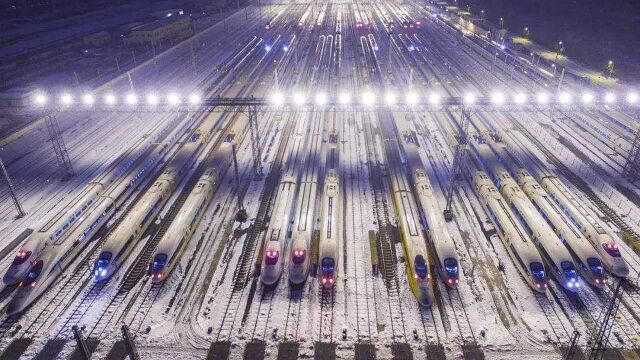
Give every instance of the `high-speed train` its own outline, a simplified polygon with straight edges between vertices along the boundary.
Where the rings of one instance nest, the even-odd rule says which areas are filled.
[[[213,121],[210,117],[198,128],[180,148],[161,174],[116,228],[113,232],[109,234],[93,267],[93,275],[97,281],[108,281],[117,269],[119,269],[141,238],[144,232],[160,212],[182,178],[191,168],[196,159],[199,149],[205,146],[209,139],[208,125]]]
[[[160,283],[167,279],[179,261],[182,254],[191,240],[194,233],[207,208],[220,181],[230,166],[233,159],[232,147],[235,141],[241,142],[247,122],[246,117],[237,118],[231,130],[225,135],[224,140],[209,161],[208,165],[189,195],[180,211],[158,244],[152,256],[149,266],[149,275],[154,283]]]
[[[425,223],[431,243],[435,253],[437,261],[436,268],[447,287],[456,288],[459,282],[459,265],[455,245],[446,225],[429,179],[418,153],[414,135],[407,131],[402,131],[402,143],[406,154],[408,166],[410,168],[417,200],[423,210]]]
[[[398,157],[399,150],[395,136],[391,135],[393,130],[383,121],[380,125],[388,127],[383,133],[386,152],[386,162],[389,170],[393,199],[397,214],[401,237],[407,265],[407,273],[410,286],[419,304],[423,306],[431,306],[433,302],[433,295],[426,243],[421,227],[420,217],[416,202],[410,187],[402,169],[402,165]]]
[[[555,176],[548,175],[541,178],[540,183],[554,201],[590,242],[601,257],[608,271],[612,274],[619,277],[626,277],[629,273],[629,268],[622,256],[614,237],[604,229],[600,223],[591,215],[586,210],[575,197],[573,193]]]
[[[3,278],[4,284],[17,284],[22,280],[31,266],[32,260],[37,258],[45,247],[51,244],[58,244],[65,240],[71,229],[77,224],[81,227],[87,218],[87,214],[92,211],[107,188],[116,180],[122,178],[122,174],[131,168],[139,158],[147,154],[153,142],[160,136],[165,136],[170,127],[166,127],[155,136],[147,136],[135,143],[132,149],[119,156],[110,166],[105,173],[92,180],[78,195],[74,197],[64,209],[58,213],[36,232],[31,234],[20,247],[12,263],[7,270]]]
[[[186,124],[176,127],[174,122],[176,118],[154,136],[144,136],[152,146],[152,151],[138,161],[132,169],[117,172],[122,178],[106,190],[95,203],[95,207],[82,218],[68,233],[67,240],[47,244],[38,256],[34,257],[14,296],[9,303],[7,310],[8,315],[14,315],[23,311],[42,295],[58,277],[74,260],[79,253],[84,249],[88,242],[116,211],[120,209],[126,198],[142,183],[146,173],[150,172],[179,136],[186,128]]]
[[[322,136],[322,117],[316,117],[312,122],[311,132],[306,135],[311,137],[309,144],[309,149],[299,181],[298,195],[294,227],[291,236],[291,245],[289,253],[289,281],[293,284],[301,284],[305,282],[308,276],[310,260],[311,239],[315,221],[315,212],[317,193],[319,159],[321,150]]]
[[[340,194],[340,183],[338,171],[338,153],[337,134],[331,132],[328,137],[325,161],[327,170],[324,179],[324,186],[322,195],[321,212],[321,223],[319,249],[320,279],[321,285],[325,287],[332,287],[336,282],[338,275],[339,255],[339,247],[342,241],[342,235],[340,226],[342,219],[342,206]]]
[[[489,177],[484,171],[476,171],[474,175],[474,186],[481,203],[495,227],[499,236],[512,259],[514,264],[525,280],[534,290],[541,293],[545,292],[548,286],[548,281],[546,271],[541,257],[535,246],[505,200],[498,191]]]
[[[577,264],[578,270],[585,280],[590,284],[597,287],[604,287],[607,281],[606,276],[601,258],[592,246],[581,233],[579,229],[571,222],[535,179],[524,169],[518,169],[516,172],[516,177],[520,186],[536,208],[540,212],[547,223],[553,228],[560,239],[566,246]]]
[[[284,267],[285,253],[290,235],[291,230],[290,228],[293,223],[292,210],[294,203],[298,179],[298,164],[302,161],[304,144],[303,137],[306,132],[307,124],[306,118],[296,123],[295,134],[288,149],[288,156],[285,168],[285,172],[280,181],[278,193],[275,199],[275,205],[265,239],[264,239],[262,259],[260,267],[260,276],[261,282],[265,285],[273,285],[280,279]]]

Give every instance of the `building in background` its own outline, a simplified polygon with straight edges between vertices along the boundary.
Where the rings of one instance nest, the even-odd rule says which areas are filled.
[[[166,41],[173,41],[182,39],[192,35],[193,31],[191,17],[182,15],[184,16],[172,16],[163,18],[159,20],[132,28],[130,33],[124,39],[125,44],[135,45],[152,44],[159,44]]]

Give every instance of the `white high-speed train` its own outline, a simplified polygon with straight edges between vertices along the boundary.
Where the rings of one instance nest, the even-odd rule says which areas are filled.
[[[533,204],[543,216],[545,220],[551,226],[572,255],[578,266],[578,270],[585,280],[590,284],[597,287],[604,287],[607,281],[601,258],[592,246],[570,220],[566,216],[535,179],[524,169],[518,169],[516,172],[516,177],[520,186],[530,199]]]
[[[310,260],[311,239],[315,221],[315,212],[317,193],[318,172],[320,151],[322,140],[322,118],[317,118],[312,120],[313,125],[310,132],[306,136],[310,136],[308,156],[305,160],[302,175],[299,181],[299,186],[294,227],[291,236],[291,247],[289,253],[289,281],[293,284],[301,284],[305,282],[308,275]]]
[[[167,151],[186,127],[182,126],[175,128],[175,124],[172,122],[154,136],[149,135],[145,137],[152,146],[152,151],[138,161],[133,169],[128,171],[123,167],[119,167],[120,171],[115,172],[122,178],[100,196],[91,211],[87,212],[77,224],[70,229],[65,241],[60,241],[53,243],[48,243],[37,256],[34,256],[26,273],[22,279],[14,296],[9,303],[7,310],[8,315],[14,315],[22,312],[43,294],[65,269],[73,262],[76,257],[85,247],[93,236],[122,205],[127,197],[140,185],[145,177],[161,159],[161,155]],[[169,131],[172,131],[169,138],[165,139]]]
[[[322,195],[321,210],[321,223],[319,247],[320,281],[321,285],[325,287],[332,287],[336,282],[338,275],[339,255],[339,248],[342,241],[342,230],[340,225],[342,221],[342,204],[340,194],[340,182],[338,170],[339,165],[338,144],[338,135],[332,130],[328,135],[327,144],[324,163],[327,170],[324,179],[324,187]]]
[[[580,285],[577,270],[571,255],[552,229],[546,222],[514,180],[507,171],[502,168],[495,168],[496,178],[496,184],[500,189],[503,196],[510,204],[513,212],[519,220],[538,249],[548,269],[564,288],[571,291],[576,291]]]
[[[418,153],[415,138],[412,133],[405,131],[402,134],[403,145],[407,158],[407,162],[410,169],[415,189],[416,197],[424,213],[427,231],[436,256],[437,261],[436,268],[447,287],[456,288],[459,282],[459,265],[455,245],[451,236],[448,230],[441,210],[434,195],[432,186]]]
[[[264,241],[262,259],[260,266],[260,274],[261,282],[265,285],[273,285],[280,279],[284,267],[285,255],[291,230],[290,228],[293,223],[292,210],[294,203],[298,179],[298,167],[300,162],[303,157],[303,137],[306,132],[307,122],[303,117],[302,121],[297,122],[294,136],[288,149],[288,156],[284,173],[280,181],[278,193],[275,199],[275,206],[271,216],[271,220]],[[296,119],[295,115],[291,120]]]
[[[209,139],[208,126],[214,121],[208,118],[189,138],[180,148],[161,174],[126,216],[123,220],[108,237],[103,245],[99,256],[94,265],[93,274],[97,281],[108,281],[124,262],[135,247],[144,232],[160,212],[175,189],[182,176],[188,173],[199,154],[198,150],[205,146]]]
[[[232,128],[225,136],[224,140],[209,161],[208,165],[189,195],[180,211],[157,246],[152,256],[149,266],[149,275],[154,283],[160,283],[167,279],[179,261],[182,254],[191,240],[194,233],[220,182],[233,160],[232,146],[235,141],[241,142],[247,122],[246,118],[242,117],[236,120]]]
[[[64,209],[58,213],[36,232],[32,233],[19,248],[14,260],[7,270],[3,278],[5,284],[16,284],[23,279],[30,267],[33,260],[37,258],[45,247],[52,244],[59,244],[67,239],[70,230],[76,226],[83,226],[88,217],[88,213],[92,212],[103,194],[115,181],[122,178],[122,174],[130,169],[138,160],[148,154],[154,141],[165,136],[169,130],[168,126],[154,136],[147,135],[141,139],[129,150],[118,157],[103,174],[92,180],[78,195],[74,197]]]
[[[547,275],[540,255],[535,246],[529,238],[527,233],[519,222],[507,203],[500,194],[487,174],[482,171],[476,171],[474,175],[474,186],[481,203],[495,227],[499,236],[512,259],[514,264],[528,284],[537,292],[544,293],[548,285]]]
[[[591,215],[586,210],[575,197],[573,193],[563,184],[561,180],[554,176],[543,176],[540,183],[547,192],[559,207],[590,242],[601,257],[608,271],[615,276],[626,277],[629,273],[629,269],[619,250],[618,245],[613,236],[606,231],[598,221]]]

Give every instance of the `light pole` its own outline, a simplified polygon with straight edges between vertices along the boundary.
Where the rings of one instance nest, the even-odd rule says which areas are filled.
[[[500,17],[499,21],[499,25],[501,30],[504,29],[504,21],[503,17]]]
[[[554,76],[556,75],[557,67],[557,63],[559,55],[563,52],[564,49],[562,40],[561,42],[560,40],[556,46],[556,53],[555,57],[554,62],[552,65],[552,66],[554,69]]]
[[[614,72],[615,72],[615,68],[614,63],[612,60],[609,60],[607,65],[606,68],[607,74],[610,79],[612,77]]]
[[[530,32],[528,27],[524,27],[523,35],[525,39],[529,39],[530,36]]]

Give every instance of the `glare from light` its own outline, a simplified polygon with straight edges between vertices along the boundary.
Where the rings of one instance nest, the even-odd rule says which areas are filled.
[[[296,105],[302,105],[306,102],[306,98],[305,94],[301,93],[297,93],[293,95],[293,100]]]
[[[278,92],[277,92],[273,94],[271,98],[271,102],[276,105],[281,105],[283,104],[285,99],[283,94]]]
[[[285,45],[283,47],[283,51],[286,52],[289,50],[289,46]]]
[[[476,101],[476,97],[474,94],[470,93],[469,93],[465,95],[463,100],[465,104],[469,104],[468,105],[472,104]]]
[[[515,95],[514,100],[516,104],[524,104],[527,100],[527,95],[524,93],[519,93]]]
[[[634,92],[630,92],[627,96],[626,99],[628,103],[633,104],[637,103],[639,98],[638,94]]]
[[[343,105],[346,105],[350,103],[351,101],[351,95],[347,93],[341,93],[338,98],[339,103]]]
[[[268,52],[271,50],[271,46],[270,45],[266,45],[265,47],[265,51]]]
[[[563,92],[561,93],[560,93],[558,97],[558,101],[562,104],[567,104],[571,103],[572,99],[571,95],[569,93]]]
[[[133,105],[137,104],[138,99],[137,98],[136,94],[132,93],[128,93],[126,97],[126,103],[129,105]]]
[[[549,102],[549,94],[545,92],[542,92],[537,95],[536,100],[539,104],[545,104]]]
[[[406,95],[406,103],[410,105],[416,105],[419,99],[417,94],[413,92],[411,92]]]
[[[439,95],[436,93],[431,93],[429,97],[429,103],[433,105],[439,104],[441,99],[440,100],[440,95]]]
[[[175,93],[171,93],[167,96],[167,100],[170,106],[171,105],[177,105],[180,103],[180,99],[178,95]]]
[[[396,102],[396,96],[394,93],[390,93],[390,92],[385,94],[385,103],[388,105],[394,105]]]
[[[94,104],[95,102],[95,98],[92,94],[88,93],[87,93],[82,96],[82,100],[85,105],[90,106]]]
[[[496,92],[491,95],[491,102],[496,105],[500,105],[504,103],[505,99],[505,95],[500,92]]]
[[[315,101],[317,105],[325,105],[327,102],[327,95],[324,93],[318,93],[315,98]]]
[[[36,105],[41,106],[46,104],[48,100],[46,95],[43,93],[37,93],[34,98],[34,101]]]
[[[73,103],[73,98],[71,94],[67,93],[63,93],[60,99],[62,104],[65,105],[69,105]]]
[[[609,92],[605,94],[604,99],[605,103],[612,103],[616,101],[616,97],[615,94]]]
[[[594,98],[593,94],[589,93],[584,93],[581,98],[581,101],[585,104],[589,104],[593,102]]]
[[[147,103],[150,105],[157,105],[159,101],[158,97],[154,94],[149,94],[147,97]]]
[[[368,91],[366,92],[364,92],[362,96],[362,103],[367,106],[371,106],[374,104],[375,100],[375,96],[372,92]]]
[[[201,96],[199,95],[200,94],[194,93],[190,95],[188,99],[190,104],[195,105],[199,104],[201,101]]]
[[[112,105],[116,104],[117,100],[115,96],[112,94],[107,94],[104,99],[106,104],[108,105]]]

